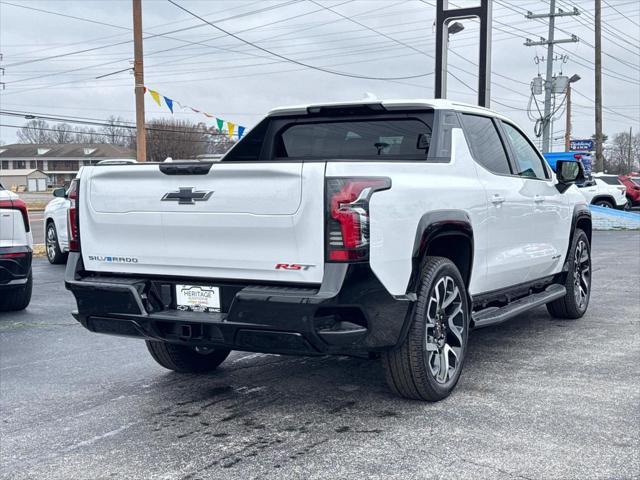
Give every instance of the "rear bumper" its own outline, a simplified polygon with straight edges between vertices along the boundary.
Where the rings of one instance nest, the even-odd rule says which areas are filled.
[[[73,316],[90,331],[196,346],[205,346],[271,353],[314,355],[331,354],[362,354],[395,346],[403,336],[410,302],[395,300],[383,287],[367,265],[326,264],[323,283],[318,288],[248,285],[207,279],[147,278],[95,275],[84,271],[79,253],[70,253],[67,265],[65,284],[77,299],[78,309]],[[205,313],[180,311],[175,308],[174,287],[176,283],[210,284],[220,286],[223,313]]]
[[[32,249],[27,246],[21,246],[17,247],[0,247],[0,289],[20,287],[27,283],[32,261]]]

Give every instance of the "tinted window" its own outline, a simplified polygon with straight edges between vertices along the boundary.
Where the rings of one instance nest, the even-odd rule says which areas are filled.
[[[616,185],[616,186],[621,184],[616,176],[602,176],[597,178],[602,181],[609,185]]]
[[[269,123],[269,119],[265,119],[248,132],[239,142],[221,161],[233,161],[242,160],[246,161],[259,160],[260,154],[262,147]]]
[[[275,157],[281,158],[323,159],[332,158],[389,158],[426,159],[428,154],[431,141],[431,126],[416,119],[373,119],[353,121],[323,121],[312,123],[294,124],[284,128],[275,138]]]
[[[499,174],[511,174],[508,160],[504,148],[492,119],[485,117],[467,114],[463,114],[463,124],[466,136],[472,153],[476,161],[492,172]]]
[[[516,170],[516,174],[521,176],[544,179],[548,177],[542,162],[535,149],[521,132],[511,125],[503,122],[504,129],[513,150],[515,156]]]

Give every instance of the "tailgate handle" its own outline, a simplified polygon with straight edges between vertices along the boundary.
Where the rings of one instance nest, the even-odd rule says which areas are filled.
[[[211,162],[203,163],[202,161],[197,163],[163,164],[159,166],[161,172],[167,175],[204,175],[208,174],[211,168],[212,164]]]

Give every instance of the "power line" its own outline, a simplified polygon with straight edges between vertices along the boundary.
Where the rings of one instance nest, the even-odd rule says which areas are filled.
[[[354,78],[373,80],[396,80],[413,79],[427,76],[432,74],[432,72],[408,76],[392,77],[376,77],[353,74],[345,72],[340,72],[326,69],[295,60],[262,47],[228,31],[214,24],[194,13],[172,0],[167,1],[171,3],[182,10],[214,28],[240,41],[257,49],[291,63],[315,70],[321,71],[330,74]]]

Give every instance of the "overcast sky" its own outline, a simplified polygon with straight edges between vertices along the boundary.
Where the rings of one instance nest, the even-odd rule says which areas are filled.
[[[237,0],[176,0],[180,5],[239,37],[278,54],[312,66],[363,77],[416,77],[402,80],[373,80],[335,75],[294,64],[232,38],[164,0],[143,0],[143,23],[146,85],[177,101],[250,128],[273,106],[302,103],[362,99],[368,92],[380,98],[433,98],[435,0],[317,0],[320,5],[308,0],[243,1]],[[0,93],[0,107],[4,110],[100,119],[115,115],[134,121],[133,76],[128,71],[133,57],[131,0],[52,0],[46,1],[0,0],[0,47],[5,87]],[[533,122],[528,118],[529,82],[546,68],[534,62],[534,56],[547,56],[545,47],[524,47],[525,38],[547,37],[547,20],[525,20],[524,11],[548,12],[548,1],[494,0],[493,9],[492,108],[513,118],[533,137]],[[603,0],[603,62],[604,132],[610,135],[631,128],[640,132],[640,0]],[[594,0],[557,0],[557,6],[570,11],[575,5],[582,15],[557,18],[556,38],[568,38],[573,32],[581,41],[557,45],[555,53],[569,55],[565,62],[555,62],[555,71],[582,77],[574,86],[573,138],[588,138],[594,133],[593,26]],[[448,98],[475,103],[477,82],[478,24],[467,19],[464,31],[451,37],[450,70]],[[167,106],[160,107],[146,94],[146,119],[169,116]],[[562,150],[565,118],[560,114],[554,125],[554,147]],[[213,124],[212,120],[176,106],[175,116]],[[0,139],[7,143],[15,142],[15,128],[1,126]],[[2,125],[22,125],[22,118],[0,116]],[[454,5],[468,5],[474,2],[461,0]],[[121,71],[99,79],[95,77]]]

